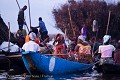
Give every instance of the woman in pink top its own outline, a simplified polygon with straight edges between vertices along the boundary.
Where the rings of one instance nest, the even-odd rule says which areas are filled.
[[[101,65],[104,63],[113,63],[114,62],[112,57],[114,56],[112,56],[114,51],[115,51],[115,47],[114,46],[110,44],[111,36],[109,35],[105,35],[103,38],[103,45],[99,46],[98,54],[99,53],[101,53],[100,64]]]

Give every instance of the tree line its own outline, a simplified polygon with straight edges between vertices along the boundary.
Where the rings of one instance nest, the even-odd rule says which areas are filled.
[[[60,6],[62,7],[55,9],[53,9],[52,13],[53,13],[56,23],[56,28],[60,28],[64,34],[66,31],[66,35],[71,39],[75,36],[79,36],[80,34],[81,29],[83,24],[85,24],[87,29],[87,31],[88,39],[92,38],[93,34],[92,36],[92,23],[95,18],[98,22],[99,28],[97,39],[98,37],[98,39],[103,37],[106,33],[106,29],[108,21],[109,11],[111,11],[110,19],[109,23],[108,34],[112,36],[112,38],[116,39],[120,39],[120,9],[120,5],[119,1],[117,4],[109,4],[103,0],[104,1],[98,0],[83,0],[78,2],[74,0],[70,0],[67,2],[70,2],[63,5]]]

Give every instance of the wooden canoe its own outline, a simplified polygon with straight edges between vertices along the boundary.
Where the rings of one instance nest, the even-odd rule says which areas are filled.
[[[31,52],[23,52],[22,54],[22,58],[25,66],[28,71],[31,75],[34,74],[48,74],[53,75],[60,74],[75,73],[76,73],[92,69],[92,65],[90,64],[85,64],[71,61],[60,58],[55,57],[53,56],[49,56],[41,53]]]

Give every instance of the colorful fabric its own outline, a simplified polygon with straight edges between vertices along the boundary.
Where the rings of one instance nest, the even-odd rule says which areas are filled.
[[[79,54],[91,54],[91,46],[87,45],[89,46],[85,46],[81,44],[77,44],[78,47],[79,45]]]
[[[61,50],[66,46],[63,44],[59,45],[57,45],[56,48],[55,53],[58,54],[63,54],[65,53],[61,53]]]

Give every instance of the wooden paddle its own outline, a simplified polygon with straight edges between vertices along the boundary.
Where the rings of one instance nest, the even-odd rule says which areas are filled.
[[[55,56],[67,56],[69,54],[46,54],[44,55]]]
[[[5,56],[9,58],[18,57],[22,57],[22,54],[18,54],[20,55],[15,55]]]

